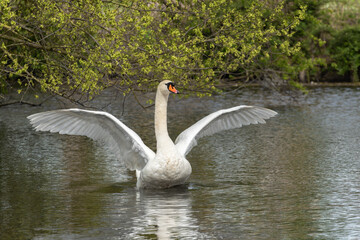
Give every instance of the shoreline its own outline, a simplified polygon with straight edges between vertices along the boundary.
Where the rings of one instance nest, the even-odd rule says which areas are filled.
[[[318,88],[327,87],[360,87],[360,82],[311,82],[307,83],[299,83],[303,86],[307,88],[315,88],[320,87]],[[222,82],[216,85],[217,87],[221,89],[225,89],[229,88],[232,89],[238,88],[257,87],[263,87],[267,88],[276,87],[274,86],[270,86],[266,84],[258,83],[243,83],[222,81]],[[286,84],[282,85],[275,86],[277,87],[290,86]]]

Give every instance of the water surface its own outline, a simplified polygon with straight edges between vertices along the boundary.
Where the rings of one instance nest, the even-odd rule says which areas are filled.
[[[360,88],[322,88],[313,90],[305,99],[297,103],[286,102],[276,94],[263,90],[249,89],[207,99],[169,99],[169,131],[172,138],[200,118],[214,111],[240,104],[247,104],[263,106],[276,110],[280,114],[263,125],[255,125],[224,132],[201,140],[188,156],[193,168],[193,174],[186,185],[166,190],[148,191],[136,191],[134,173],[125,169],[103,145],[83,137],[34,132],[26,119],[29,114],[62,107],[57,102],[51,101],[40,107],[17,105],[0,108],[0,239],[356,239],[360,237]],[[114,102],[107,109],[139,134],[152,149],[156,146],[153,131],[153,109],[143,110],[130,97],[123,112],[122,100],[114,100],[110,92],[93,103],[103,107],[110,101]]]

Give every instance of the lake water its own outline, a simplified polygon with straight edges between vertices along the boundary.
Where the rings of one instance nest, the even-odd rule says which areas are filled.
[[[193,172],[187,184],[181,187],[164,190],[137,191],[134,173],[123,168],[106,147],[87,138],[36,132],[32,129],[26,118],[29,114],[62,107],[61,103],[51,100],[41,107],[14,105],[0,108],[0,239],[360,239],[360,88],[319,88],[314,90],[299,102],[292,102],[272,92],[256,89],[248,89],[210,98],[197,99],[193,98],[183,99],[171,98],[169,104],[169,133],[174,138],[184,129],[202,117],[216,110],[242,104],[265,106],[280,113],[263,125],[255,125],[221,133],[202,139],[188,156]],[[153,108],[144,111],[131,97],[126,101],[124,112],[121,99],[117,99],[109,92],[92,103],[100,107],[112,102],[106,109],[138,133],[151,148],[156,147],[153,129]]]

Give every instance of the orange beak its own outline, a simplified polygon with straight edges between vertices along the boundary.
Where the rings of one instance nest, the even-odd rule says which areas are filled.
[[[173,85],[169,85],[168,89],[169,89],[170,92],[177,94],[179,94],[179,91],[177,90],[176,89]]]

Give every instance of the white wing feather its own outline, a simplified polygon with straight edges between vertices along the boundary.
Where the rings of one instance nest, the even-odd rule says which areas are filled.
[[[86,136],[95,140],[99,140],[105,142],[116,155],[124,164],[128,168],[132,170],[141,170],[146,164],[148,160],[155,157],[155,153],[145,145],[139,136],[114,116],[108,113],[100,111],[92,111],[77,109],[63,109],[61,110],[57,110],[39,113],[28,116],[28,118],[33,127],[38,131],[44,131],[57,132],[61,134],[78,135]]]
[[[189,151],[197,144],[197,140],[202,137],[211,135],[218,132],[225,130],[242,127],[244,125],[263,123],[265,123],[265,119],[275,116],[277,113],[272,110],[260,107],[242,105],[227,109],[223,109],[213,113],[203,118],[185,130],[179,135],[175,141],[176,146],[180,153],[186,156]]]

